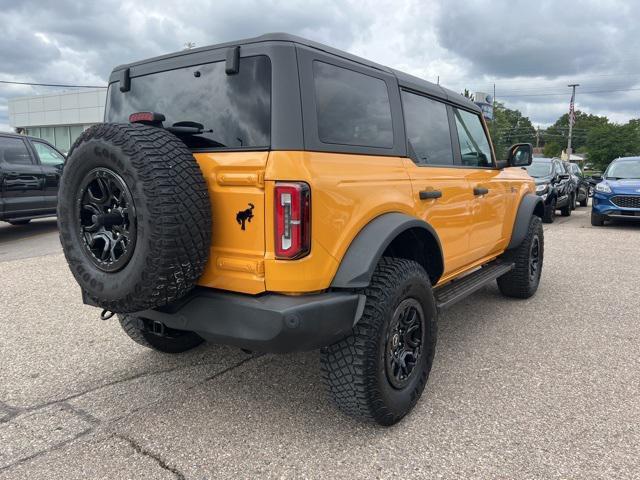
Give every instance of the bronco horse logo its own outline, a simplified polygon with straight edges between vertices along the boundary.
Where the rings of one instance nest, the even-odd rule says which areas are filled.
[[[254,216],[252,212],[255,207],[253,203],[248,203],[249,207],[245,210],[238,212],[236,216],[236,220],[239,225],[241,225],[241,230],[245,230],[245,221],[251,222],[251,220]]]

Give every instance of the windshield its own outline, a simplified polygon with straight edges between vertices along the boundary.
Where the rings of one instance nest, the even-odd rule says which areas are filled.
[[[542,177],[551,175],[551,170],[552,164],[549,162],[538,162],[534,161],[531,165],[527,166],[526,168],[530,176],[535,177]]]
[[[265,56],[240,58],[239,73],[230,75],[225,74],[225,61],[172,70],[132,78],[130,92],[120,92],[118,83],[112,83],[109,87],[106,122],[127,123],[130,113],[149,111],[165,115],[164,127],[168,127],[178,122],[196,122],[202,124],[205,132],[195,135],[181,135],[182,140],[191,148],[219,149],[224,148],[266,148],[270,146],[271,72],[270,59]]]
[[[608,168],[605,174],[605,178],[616,179],[640,179],[640,156],[638,159],[613,162]]]

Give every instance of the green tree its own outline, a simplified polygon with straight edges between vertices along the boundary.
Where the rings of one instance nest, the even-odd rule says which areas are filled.
[[[556,157],[560,157],[563,147],[556,141],[550,141],[545,143],[543,150],[543,155],[549,158]]]
[[[586,146],[588,135],[591,129],[609,124],[608,118],[606,117],[589,114],[577,110],[575,113],[575,121],[572,134],[572,148],[574,152]],[[567,112],[561,116],[553,125],[547,128],[542,137],[546,145],[547,142],[555,142],[562,146],[562,150],[566,148],[567,144],[569,128],[569,116]],[[558,152],[557,156],[561,153]]]
[[[589,161],[593,163],[599,169],[604,170],[613,159],[623,156],[633,156],[640,155],[640,118],[629,122],[623,125],[609,123],[594,127],[589,132],[586,139]]]
[[[489,122],[489,127],[493,142],[496,155],[498,159],[505,159],[507,150],[512,144],[519,143],[531,143],[535,145],[536,141],[536,132],[529,118],[525,116],[518,110],[510,109],[506,107],[502,103],[496,102],[493,121]]]

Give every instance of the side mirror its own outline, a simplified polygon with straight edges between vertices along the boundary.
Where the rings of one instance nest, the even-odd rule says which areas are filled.
[[[515,144],[510,147],[507,162],[508,165],[514,167],[523,167],[531,165],[533,158],[533,148],[532,144],[528,143],[522,143],[518,144]]]

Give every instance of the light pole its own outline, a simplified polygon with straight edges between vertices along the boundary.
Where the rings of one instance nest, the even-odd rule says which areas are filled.
[[[569,131],[568,135],[567,156],[567,161],[571,162],[570,161],[572,152],[572,133],[573,125],[575,122],[575,113],[574,109],[575,99],[575,94],[576,88],[580,84],[570,84],[567,86],[572,88],[572,94],[570,103],[569,116]]]

